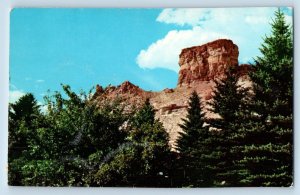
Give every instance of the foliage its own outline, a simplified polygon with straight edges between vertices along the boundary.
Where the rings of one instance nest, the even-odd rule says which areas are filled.
[[[237,149],[241,150],[244,157],[239,163],[245,167],[245,171],[241,174],[243,178],[242,181],[246,186],[288,186],[292,185],[293,179],[293,138],[292,134],[293,120],[293,48],[291,28],[286,23],[284,19],[284,13],[279,9],[275,13],[275,18],[272,23],[272,34],[266,37],[260,49],[262,56],[256,58],[255,71],[250,76],[253,82],[255,97],[252,111],[255,115],[249,124],[244,126],[244,139],[249,141],[247,144]]]
[[[177,144],[177,150],[182,153],[188,153],[196,146],[193,146],[202,134],[202,131],[206,131],[207,129],[203,127],[205,121],[204,118],[204,114],[202,111],[202,107],[200,101],[200,99],[196,92],[194,91],[191,96],[189,100],[189,106],[187,111],[188,113],[186,117],[186,119],[182,119],[183,123],[183,124],[178,125],[182,128],[183,132],[180,132],[180,137],[177,141],[176,146]]]
[[[209,102],[211,112],[219,115],[219,117],[211,119],[208,122],[211,129],[215,134],[213,137],[215,146],[214,153],[215,160],[211,163],[215,165],[214,170],[216,174],[215,183],[216,185],[227,186],[238,186],[240,179],[238,173],[239,167],[236,165],[236,161],[241,159],[238,151],[232,150],[232,148],[243,143],[243,138],[240,137],[239,127],[246,123],[247,119],[250,115],[248,107],[250,100],[249,88],[244,87],[238,84],[239,77],[235,69],[231,68],[226,73],[224,78],[220,80],[215,80],[215,86],[213,98],[211,102]]]
[[[28,141],[35,135],[30,129],[35,128],[40,121],[39,119],[41,115],[37,102],[32,94],[28,93],[23,96],[16,102],[9,105],[9,126],[8,143],[9,141],[8,148],[8,160],[9,166],[8,183],[11,185],[21,185],[20,178],[22,165],[24,164],[24,159],[26,156],[29,146]]]
[[[207,103],[211,106],[210,111],[219,115],[219,118],[217,118],[210,120],[210,126],[221,130],[227,130],[231,122],[232,123],[241,122],[241,111],[245,115],[247,114],[249,102],[250,102],[251,95],[249,92],[249,88],[238,84],[239,79],[239,75],[237,73],[235,68],[230,68],[225,74],[224,78],[220,80],[215,80],[216,85],[214,90],[214,94],[211,102]]]
[[[105,186],[136,186],[160,187],[169,185],[167,180],[165,179],[168,174],[168,164],[170,156],[170,149],[168,143],[168,135],[160,122],[154,118],[155,116],[155,112],[148,99],[147,99],[141,109],[136,114],[131,121],[131,129],[127,138],[128,142],[118,148],[113,157],[106,163],[102,165],[97,173],[97,184]]]
[[[202,187],[207,187],[212,185],[212,180],[208,179],[214,177],[210,164],[213,157],[211,152],[213,151],[212,138],[211,140],[212,136],[207,126],[204,125],[204,118],[203,107],[202,109],[200,98],[194,90],[189,100],[189,106],[187,111],[188,113],[185,120],[183,118],[183,124],[179,124],[183,131],[179,133],[179,137],[176,143],[177,149],[180,153],[181,159],[179,162],[179,168],[183,168],[183,176],[182,180],[184,181],[183,186]]]
[[[27,149],[21,148],[23,162],[16,159],[10,165],[12,171],[18,166],[18,177],[11,174],[10,178],[16,178],[17,182],[10,182],[11,185],[28,185],[73,186],[94,185],[92,178],[105,154],[116,148],[124,141],[126,133],[122,129],[123,123],[128,120],[128,115],[123,113],[123,106],[118,102],[111,101],[109,105],[105,104],[100,108],[88,99],[84,92],[78,95],[67,86],[63,85],[63,89],[67,97],[65,99],[61,94],[57,92],[52,96],[47,96],[46,99],[48,109],[45,114],[35,115],[38,119],[29,119],[29,126],[21,119],[17,118],[19,126],[10,127],[10,132],[26,132],[28,135],[24,141]],[[10,120],[15,120],[15,116],[11,114]],[[20,100],[22,104],[24,98],[20,98]],[[9,172],[14,174],[14,171]]]
[[[135,127],[139,127],[143,124],[146,123],[153,124],[155,121],[155,112],[153,107],[150,103],[150,102],[149,98],[147,98],[143,106],[136,114],[132,119],[131,124],[131,125]]]

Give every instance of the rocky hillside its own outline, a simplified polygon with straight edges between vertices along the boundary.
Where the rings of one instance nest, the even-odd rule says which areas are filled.
[[[152,104],[156,110],[156,117],[160,119],[170,136],[170,144],[173,146],[180,130],[178,124],[182,122],[181,120],[186,114],[186,110],[190,94],[195,90],[202,98],[206,110],[207,108],[206,102],[212,98],[212,91],[214,87],[213,79],[223,78],[225,71],[230,67],[237,67],[240,77],[240,83],[247,86],[251,86],[247,74],[252,67],[246,64],[238,65],[238,46],[234,44],[231,40],[220,39],[203,45],[183,49],[179,57],[179,64],[180,68],[178,78],[178,83],[176,88],[172,89],[167,88],[159,92],[154,92],[146,91],[127,81],[118,86],[109,86],[104,89],[99,85],[96,86],[96,92],[93,97],[94,100],[100,102],[104,99],[109,98],[122,97],[130,110],[130,105],[140,105],[144,102],[146,98],[150,98]],[[206,117],[217,117],[211,113],[206,112]]]

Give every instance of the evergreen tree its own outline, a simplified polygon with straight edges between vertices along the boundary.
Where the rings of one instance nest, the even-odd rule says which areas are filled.
[[[284,15],[282,11],[279,9],[275,13],[275,19],[272,24],[272,34],[264,39],[264,42],[260,49],[262,56],[256,57],[255,70],[250,76],[254,84],[254,91],[256,95],[256,112],[261,115],[262,120],[268,119],[269,115],[278,115],[278,113],[284,116],[290,116],[293,108],[293,44],[291,27],[285,22]]]
[[[211,127],[222,130],[228,129],[228,126],[232,123],[241,122],[239,117],[241,117],[241,111],[245,115],[247,111],[248,104],[250,100],[249,88],[238,84],[239,77],[237,73],[235,68],[231,68],[225,72],[225,76],[220,80],[215,80],[215,88],[213,92],[213,96],[212,101],[208,103],[211,106],[210,111],[214,113],[219,115],[219,118],[209,120]]]
[[[203,127],[205,121],[204,118],[205,115],[202,111],[203,107],[201,105],[200,98],[196,92],[194,91],[191,95],[189,102],[186,119],[182,119],[183,123],[179,125],[183,131],[179,133],[179,137],[176,143],[177,149],[180,153],[190,153],[190,151],[194,149],[194,145],[202,134],[202,132],[206,131],[207,129]]]
[[[293,181],[293,136],[292,132],[293,124],[293,47],[291,27],[287,25],[284,19],[284,13],[279,9],[275,13],[275,18],[272,23],[272,34],[266,37],[260,49],[262,56],[256,58],[255,71],[249,75],[253,82],[253,90],[255,95],[252,113],[254,115],[251,121],[240,130],[244,130],[244,140],[248,142],[244,146],[235,148],[241,151],[244,157],[239,163],[244,166],[244,170],[241,174],[244,185],[253,186],[290,186]]]
[[[208,129],[208,127],[204,125],[204,114],[202,111],[203,108],[201,104],[200,98],[194,90],[189,100],[189,106],[187,111],[188,113],[186,119],[183,119],[183,124],[179,124],[183,131],[179,133],[179,138],[177,139],[176,146],[181,156],[180,165],[179,165],[183,170],[183,186],[204,187],[211,186],[213,176],[210,165],[212,158],[211,154],[212,150],[211,138],[212,136]]]
[[[32,93],[27,93],[18,100],[17,102],[10,104],[9,116],[11,121],[12,120],[15,124],[23,119],[27,124],[30,123],[33,118],[36,118],[39,113],[39,106],[37,103],[37,102]]]
[[[8,176],[8,181],[9,185],[21,185],[20,177],[22,178],[21,174],[22,170],[21,169],[24,164],[26,160],[26,154],[29,148],[29,141],[33,138],[34,134],[31,130],[32,128],[36,128],[38,124],[39,117],[41,116],[37,102],[32,93],[27,93],[14,103],[9,104],[9,124],[8,133],[9,131],[8,138],[8,167],[9,171]]]
[[[131,122],[132,126],[138,127],[145,123],[152,124],[155,122],[155,112],[153,107],[150,102],[149,98],[148,97],[144,103],[143,107],[138,111]]]
[[[215,80],[215,86],[213,98],[209,104],[211,107],[210,111],[220,116],[209,120],[209,125],[215,134],[212,139],[214,139],[215,149],[213,151],[215,159],[214,170],[216,174],[216,185],[229,186],[239,186],[239,180],[238,174],[239,167],[235,166],[235,161],[239,160],[240,156],[238,152],[232,150],[232,147],[242,143],[244,141],[240,137],[238,129],[242,124],[246,122],[246,116],[249,116],[247,106],[250,99],[249,89],[238,84],[239,77],[234,67],[226,71],[224,78],[220,80]]]

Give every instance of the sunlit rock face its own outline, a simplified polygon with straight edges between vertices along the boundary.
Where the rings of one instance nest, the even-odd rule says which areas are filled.
[[[208,81],[222,76],[229,67],[238,66],[238,53],[239,55],[238,47],[230,40],[220,39],[215,41],[199,46],[192,47],[183,49],[179,57],[179,62],[180,68],[179,73],[178,84],[179,86],[186,85],[200,81]]]
[[[202,45],[183,49],[179,57],[179,64],[180,68],[178,78],[178,85],[173,89],[167,88],[158,92],[146,91],[128,81],[126,81],[117,86],[109,86],[105,88],[99,85],[96,86],[96,92],[93,96],[93,101],[100,103],[109,99],[113,99],[117,97],[122,99],[127,111],[132,108],[141,106],[146,99],[149,98],[151,103],[155,109],[157,118],[161,121],[164,127],[168,133],[170,138],[170,144],[174,150],[176,141],[181,130],[178,124],[182,123],[182,118],[186,117],[189,98],[192,92],[196,91],[201,98],[207,118],[214,118],[219,116],[209,112],[207,102],[211,100],[213,96],[212,92],[215,85],[213,80],[222,78],[227,70],[231,67],[236,67],[239,77],[240,75],[239,84],[247,87],[252,86],[248,74],[248,72],[252,70],[251,66],[246,64],[238,65],[238,47],[230,40],[221,39]]]

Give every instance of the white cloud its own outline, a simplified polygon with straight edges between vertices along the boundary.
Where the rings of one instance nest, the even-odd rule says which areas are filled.
[[[206,9],[188,8],[186,9],[164,9],[157,18],[156,20],[159,22],[163,22],[169,24],[176,24],[181,26],[185,25],[189,25],[193,26],[201,24],[201,21],[206,20],[208,19],[209,15],[209,11],[210,10]]]
[[[253,25],[258,24],[267,24],[269,22],[269,18],[265,17],[259,17],[251,15],[252,16],[246,16],[245,18],[245,22],[249,24],[255,24]]]
[[[231,22],[242,20],[245,22],[254,23],[252,22],[258,23],[262,23],[267,24],[270,18],[270,12],[272,15],[277,8],[260,7],[255,8],[204,8],[172,9],[165,9],[161,12],[157,18],[157,21],[162,22],[168,24],[176,24],[181,26],[184,25],[190,25],[194,26],[203,24],[207,23],[211,23],[214,25],[227,25]]]
[[[18,99],[24,95],[26,94],[22,91],[16,90],[11,90],[13,91],[9,91],[9,103],[15,103]]]
[[[278,9],[275,7],[259,7],[255,8],[203,8],[181,9],[164,9],[158,16],[156,20],[161,23],[177,25],[174,30],[169,31],[165,36],[149,45],[148,48],[141,50],[136,59],[137,64],[142,68],[147,68],[151,69],[156,68],[163,68],[175,71],[177,72],[179,68],[178,63],[178,55],[183,48],[199,45],[221,38],[228,38],[238,45],[240,54],[239,57],[241,63],[260,55],[259,49],[263,41],[262,37],[269,34],[271,29],[270,23],[272,18],[274,18],[274,12]],[[290,24],[292,21],[292,16],[285,15],[286,19]],[[180,29],[182,25],[187,25],[191,26],[190,29]]]
[[[195,45],[200,45],[213,40],[221,38],[226,38],[226,36],[218,33],[205,31],[199,27],[194,27],[189,30],[178,30],[180,31],[175,30],[171,31],[163,38],[150,45],[146,50],[141,50],[137,58],[137,64],[142,68],[147,68],[151,69],[156,68],[164,68],[172,70],[177,72],[179,68],[178,63],[178,56],[183,48],[189,47]]]

